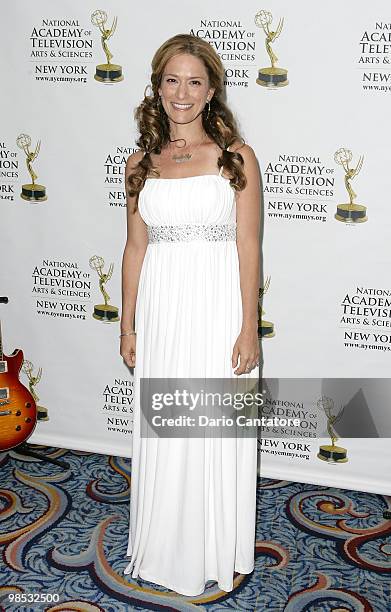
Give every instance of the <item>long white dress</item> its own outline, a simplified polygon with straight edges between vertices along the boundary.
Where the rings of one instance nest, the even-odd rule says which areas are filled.
[[[140,438],[139,378],[204,378],[259,378],[259,367],[238,377],[231,365],[232,350],[242,325],[242,307],[237,246],[231,232],[236,232],[236,194],[222,173],[172,179],[148,179],[139,197],[139,212],[148,227],[149,240],[140,275],[135,314],[137,336],[134,378],[134,421],[131,472],[130,524],[127,554],[132,559],[123,572],[160,585],[184,595],[195,596],[204,592],[207,580],[217,581],[219,588],[228,592],[233,590],[233,573],[249,574],[254,570],[257,464],[257,437],[222,438]]]

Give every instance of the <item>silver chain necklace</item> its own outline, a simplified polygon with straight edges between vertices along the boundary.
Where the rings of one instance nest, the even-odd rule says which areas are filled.
[[[204,139],[200,141],[200,142],[195,148],[191,154],[190,152],[179,154],[175,154],[175,153],[171,155],[171,159],[172,159],[177,163],[181,163],[189,161],[192,157],[195,152],[197,151],[200,146],[205,140]]]

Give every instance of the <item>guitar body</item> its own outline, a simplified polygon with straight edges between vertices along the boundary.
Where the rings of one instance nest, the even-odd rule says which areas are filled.
[[[9,356],[1,353],[0,370],[0,451],[9,450],[22,443],[28,439],[34,431],[37,421],[37,410],[35,400],[30,392],[19,380],[19,375],[24,359],[22,350],[17,349]]]

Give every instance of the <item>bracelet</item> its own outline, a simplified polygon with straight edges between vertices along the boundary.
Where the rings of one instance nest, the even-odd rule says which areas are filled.
[[[135,331],[131,331],[129,332],[121,333],[119,336],[119,337],[132,335],[136,335],[136,332]]]

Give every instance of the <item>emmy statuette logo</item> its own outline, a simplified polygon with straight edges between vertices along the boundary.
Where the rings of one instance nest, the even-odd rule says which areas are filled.
[[[349,203],[345,203],[337,205],[337,211],[334,217],[339,221],[346,223],[361,223],[367,221],[366,210],[365,206],[354,203],[354,200],[357,196],[353,190],[350,181],[356,177],[362,168],[364,157],[360,156],[357,164],[355,168],[350,168],[349,165],[352,160],[352,153],[349,149],[341,148],[335,152],[334,157],[335,162],[343,167],[345,174],[345,186],[349,196]]]
[[[97,255],[95,255],[89,259],[89,264],[92,269],[96,271],[99,277],[99,286],[104,299],[104,304],[94,305],[94,312],[92,316],[96,319],[105,322],[114,322],[119,321],[119,311],[117,307],[108,304],[110,297],[105,289],[104,285],[111,279],[114,267],[112,263],[110,265],[107,273],[102,272],[105,264],[104,259]]]
[[[264,311],[261,305],[262,299],[264,294],[268,291],[270,284],[271,277],[269,275],[266,279],[264,287],[260,287],[258,294],[258,338],[270,338],[275,336],[274,323],[262,319]]]
[[[39,153],[41,141],[38,141],[34,151],[30,151],[31,139],[29,135],[23,133],[18,136],[16,140],[16,143],[19,148],[24,151],[26,158],[26,165],[31,178],[31,183],[22,185],[22,190],[20,196],[25,200],[32,202],[42,202],[47,200],[46,187],[42,185],[35,183],[35,181],[38,177],[32,167],[32,163],[37,157]]]
[[[332,399],[327,397],[323,397],[317,401],[317,405],[318,409],[322,409],[326,415],[327,419],[327,428],[331,441],[331,445],[321,445],[317,457],[326,462],[334,464],[337,463],[344,463],[348,461],[347,456],[347,450],[344,448],[334,444],[338,440],[338,436],[334,427],[334,423],[341,419],[344,411],[344,407],[341,407],[336,414],[334,407],[334,403]]]
[[[262,28],[266,36],[265,43],[267,52],[271,62],[271,67],[260,68],[258,72],[258,77],[255,81],[260,85],[272,89],[279,88],[288,85],[287,70],[283,68],[277,68],[275,64],[277,63],[278,59],[270,45],[280,36],[283,26],[284,20],[283,18],[279,20],[276,30],[270,30],[270,26],[273,20],[272,14],[268,11],[264,10],[260,10],[255,16],[255,23],[258,27]]]
[[[114,18],[110,30],[104,27],[108,18],[107,13],[103,10],[98,9],[93,12],[91,16],[91,20],[92,24],[99,28],[101,35],[101,41],[104,53],[105,53],[107,62],[104,64],[100,64],[96,66],[96,72],[94,76],[94,79],[100,82],[107,83],[114,83],[123,81],[122,66],[117,64],[112,64],[111,60],[113,56],[107,45],[107,41],[115,32],[117,25],[117,17]]]
[[[42,376],[42,367],[39,368],[36,375],[33,374],[34,367],[31,361],[25,360],[24,359],[22,368],[24,373],[27,375],[29,383],[29,388],[32,395],[36,403],[37,413],[37,420],[49,421],[48,411],[45,407],[38,405],[39,397],[36,392],[34,388],[40,381]]]

